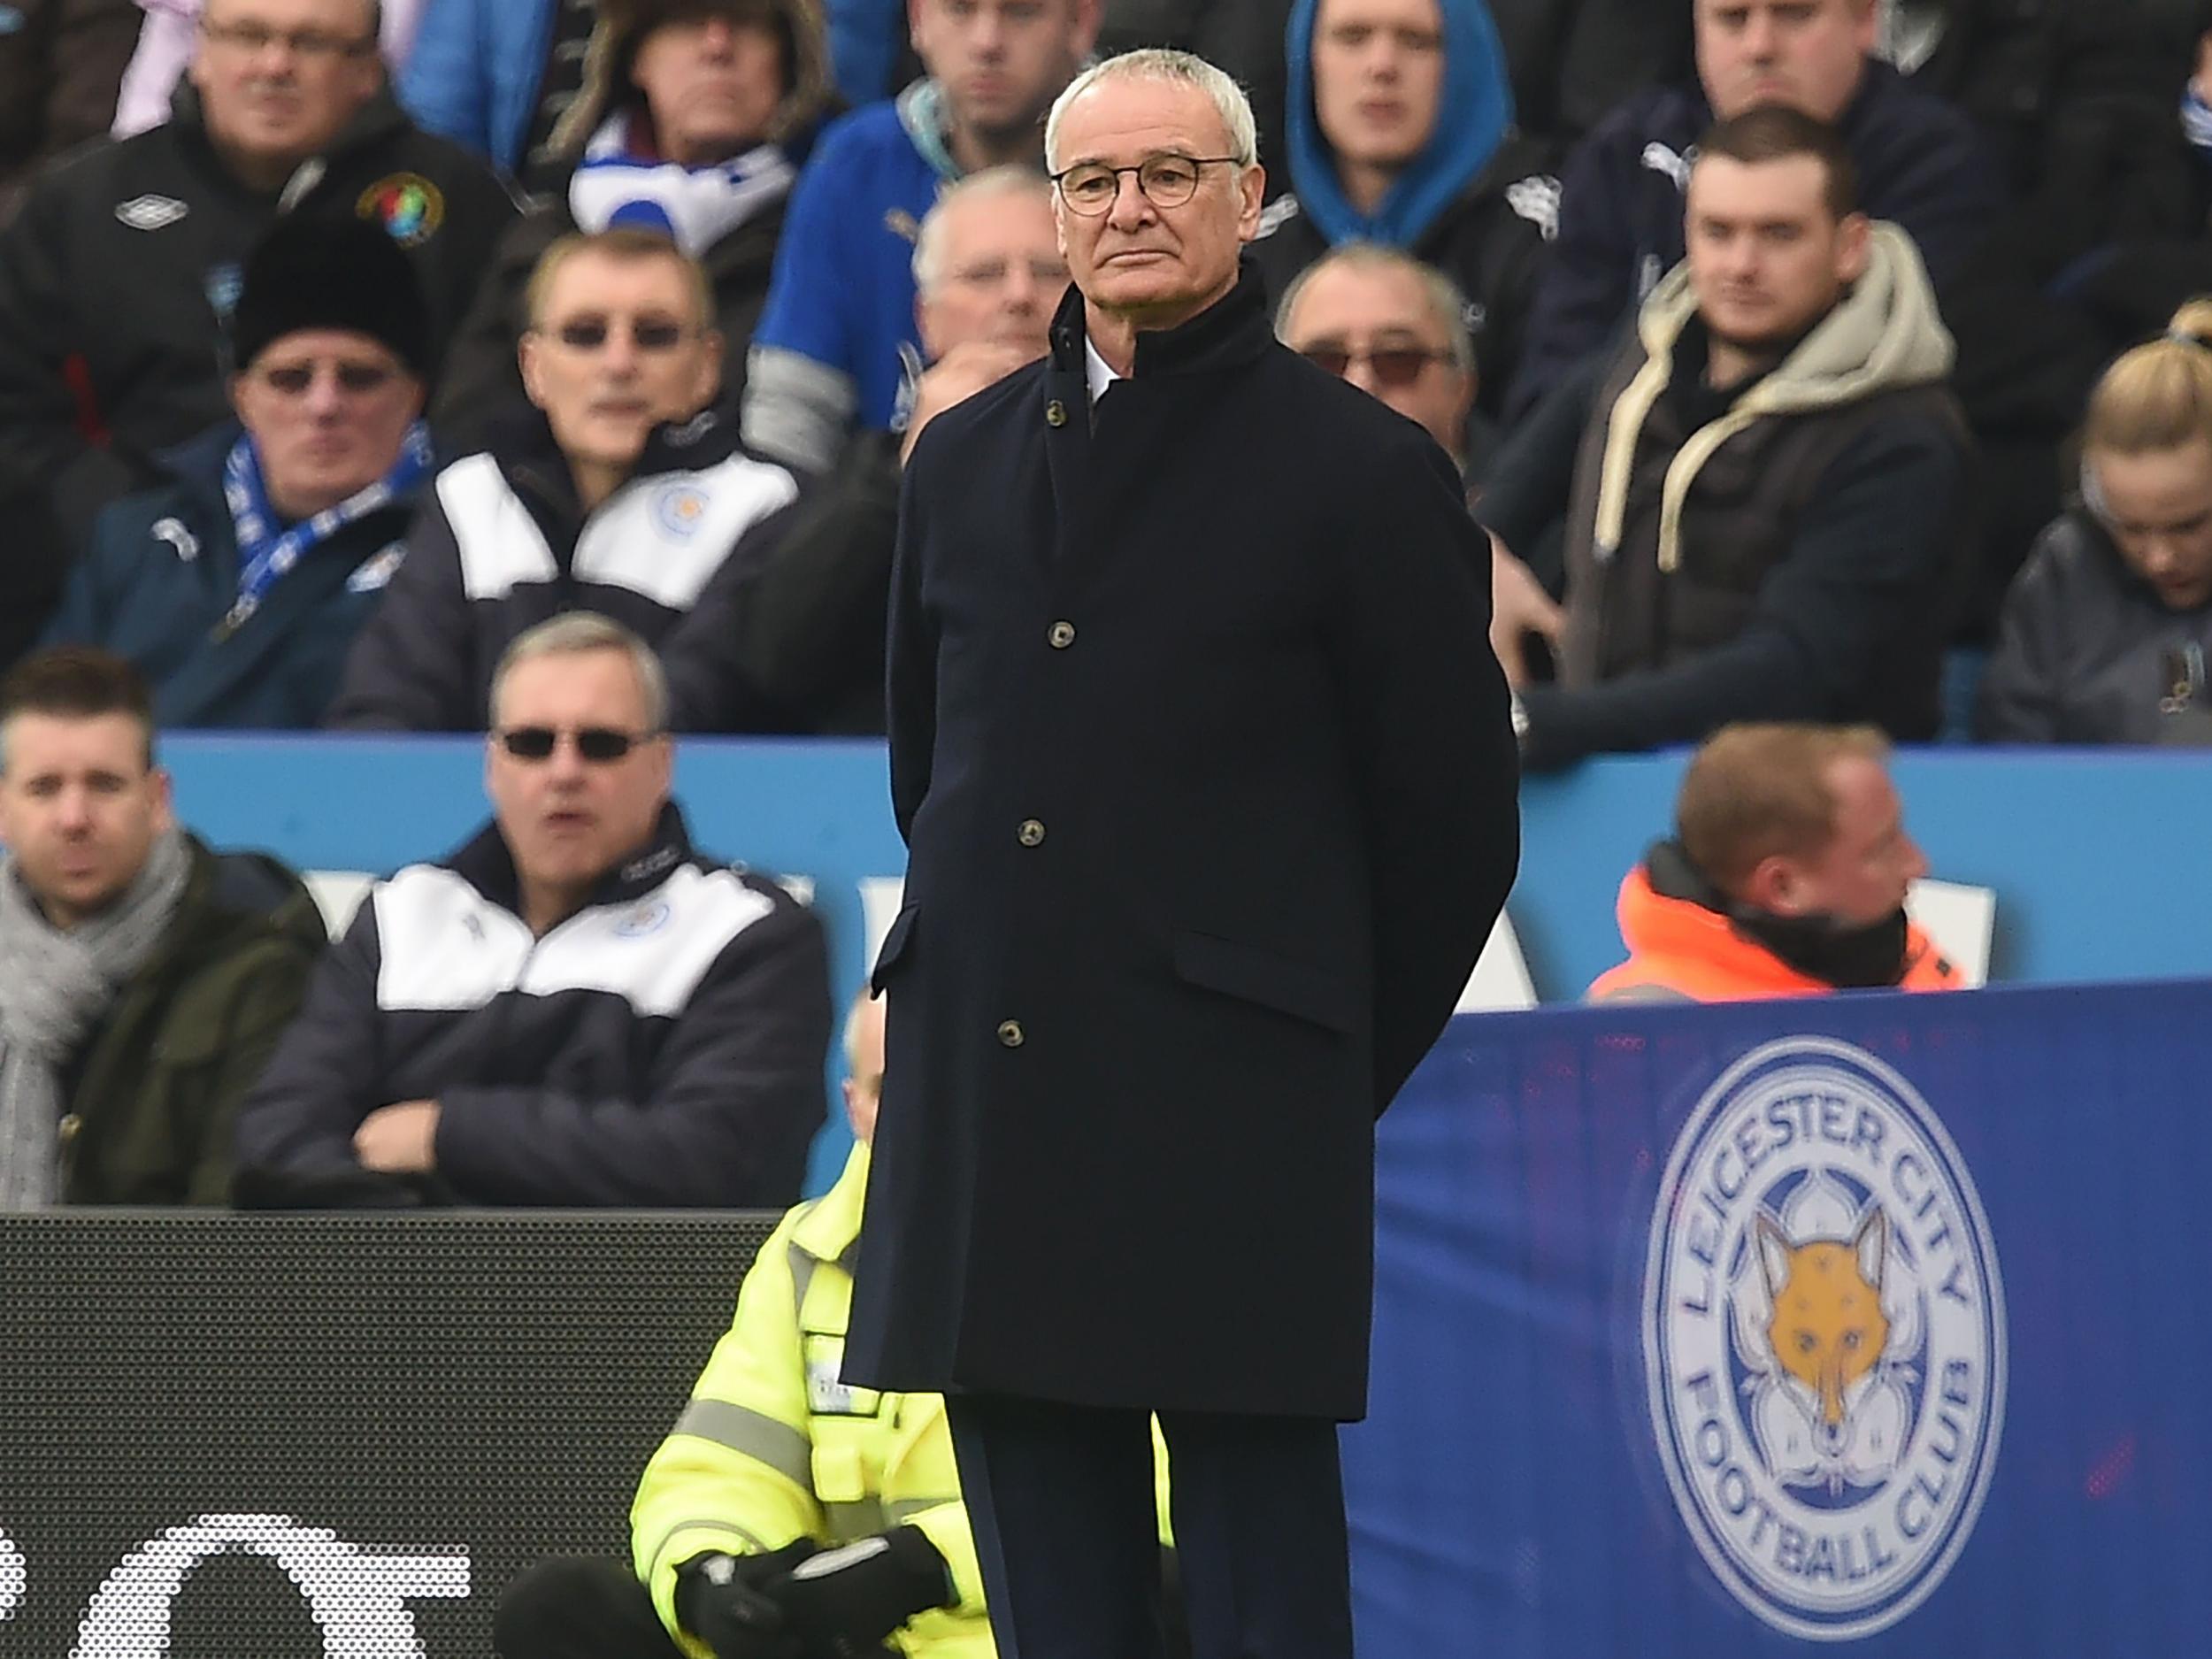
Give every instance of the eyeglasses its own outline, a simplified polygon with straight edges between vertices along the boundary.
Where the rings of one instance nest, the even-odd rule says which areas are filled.
[[[649,316],[625,320],[632,345],[641,352],[657,353],[673,350],[697,330],[672,318]],[[582,352],[602,349],[612,335],[616,320],[601,315],[586,315],[571,319],[536,332],[549,334],[565,346]]]
[[[1175,153],[1152,157],[1139,165],[1118,167],[1094,162],[1080,163],[1049,176],[1069,210],[1090,218],[1104,215],[1119,196],[1122,175],[1134,175],[1141,193],[1156,208],[1173,208],[1192,199],[1206,165],[1242,165],[1240,157],[1190,157]]]
[[[658,731],[631,732],[617,728],[589,726],[565,732],[546,726],[522,726],[501,729],[494,734],[495,740],[511,758],[528,763],[541,763],[551,758],[562,736],[571,737],[580,757],[589,764],[609,764],[625,758],[633,749],[662,735]]]
[[[1314,344],[1300,349],[1301,356],[1335,377],[1344,378],[1355,364],[1364,362],[1371,367],[1376,381],[1386,387],[1401,389],[1417,381],[1431,363],[1452,359],[1448,350],[1416,347],[1385,347],[1356,351],[1333,344]]]
[[[375,41],[370,37],[348,37],[315,30],[279,31],[259,22],[220,24],[202,20],[199,30],[209,42],[251,56],[280,42],[288,53],[306,59],[332,59],[359,57],[375,50]]]
[[[388,365],[351,361],[281,364],[257,371],[257,377],[272,390],[288,398],[306,396],[323,370],[328,369],[341,392],[358,396],[378,391],[391,382],[396,372]]]

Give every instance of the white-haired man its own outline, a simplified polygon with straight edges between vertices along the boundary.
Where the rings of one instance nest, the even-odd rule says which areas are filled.
[[[1258,280],[1239,271],[1262,207],[1250,110],[1226,75],[1185,53],[1143,50],[1109,60],[1071,83],[1046,128],[1058,233],[1074,285],[1052,324],[1048,356],[933,419],[910,457],[893,582],[887,681],[894,810],[910,850],[904,899],[874,970],[889,997],[887,1079],[856,1280],[846,1375],[870,1386],[944,1391],[997,1640],[1006,1659],[1151,1659],[1162,1651],[1148,1414],[1156,1411],[1176,1471],[1172,1520],[1198,1659],[1348,1659],[1352,1640],[1335,1424],[1364,1410],[1371,1250],[1372,1124],[1444,1025],[1510,882],[1517,854],[1514,759],[1502,677],[1484,650],[1486,554],[1447,457],[1421,432],[1275,341]]]
[[[666,685],[658,660],[636,634],[601,615],[569,611],[523,633],[507,648],[493,680],[485,772],[494,821],[446,860],[411,865],[378,885],[315,974],[303,1010],[240,1112],[236,1153],[240,1202],[279,1207],[456,1202],[481,1205],[761,1208],[795,1200],[809,1145],[823,1118],[822,1072],[833,1019],[821,924],[775,884],[695,853],[673,800]]]

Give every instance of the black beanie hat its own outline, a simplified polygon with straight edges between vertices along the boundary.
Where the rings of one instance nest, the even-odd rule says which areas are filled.
[[[428,378],[432,355],[429,311],[410,260],[381,226],[357,218],[292,213],[280,217],[245,261],[230,330],[234,365],[242,372],[268,346],[286,334],[306,329],[336,329],[365,334],[388,348],[417,377]]]

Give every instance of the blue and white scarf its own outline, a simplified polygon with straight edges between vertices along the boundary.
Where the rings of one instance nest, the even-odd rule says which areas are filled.
[[[569,210],[580,230],[594,234],[613,227],[655,229],[672,236],[686,254],[699,258],[718,242],[787,196],[797,173],[782,148],[773,143],[759,144],[727,162],[700,167],[640,159],[631,150],[631,112],[614,114],[594,133],[570,181]]]
[[[240,566],[236,599],[216,631],[219,640],[234,633],[257,612],[270,589],[313,548],[344,527],[417,488],[433,470],[433,454],[427,425],[419,419],[409,427],[396,464],[381,478],[334,506],[284,529],[269,502],[257,454],[250,434],[242,434],[227,453],[224,465],[223,491],[234,522]]]

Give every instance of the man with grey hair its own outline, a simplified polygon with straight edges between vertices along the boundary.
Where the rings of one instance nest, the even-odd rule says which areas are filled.
[[[1277,335],[1294,351],[1363,390],[1420,426],[1471,475],[1471,416],[1478,389],[1477,361],[1460,292],[1448,275],[1397,250],[1370,243],[1350,243],[1325,254],[1294,278],[1277,312]]]
[[[446,861],[409,866],[376,887],[311,983],[305,1006],[239,1115],[237,1198],[249,1206],[465,1204],[780,1207],[795,1200],[810,1141],[824,1118],[823,1070],[833,1021],[822,926],[775,884],[698,855],[672,799],[666,683],[650,649],[626,627],[588,612],[568,612],[524,633],[507,649],[494,681],[485,774],[495,820]]]
[[[1515,761],[1502,674],[1486,650],[1486,552],[1448,460],[1424,434],[1276,342],[1258,279],[1240,267],[1262,206],[1250,109],[1226,75],[1185,53],[1144,50],[1108,60],[1071,82],[1046,126],[1056,220],[1073,287],[1052,323],[1048,356],[933,419],[910,458],[891,596],[887,680],[893,807],[910,852],[903,897],[872,976],[889,995],[887,1073],[843,1376],[871,1387],[945,1391],[999,1650],[1005,1659],[1153,1659],[1162,1652],[1148,1413],[1156,1412],[1174,1468],[1173,1525],[1197,1659],[1349,1659],[1351,1633],[1336,1423],[1364,1411],[1371,1291],[1373,1123],[1443,1027],[1510,884],[1517,856]]]
[[[910,352],[902,431],[860,434],[832,474],[799,500],[772,552],[720,572],[665,648],[681,727],[727,732],[763,703],[780,711],[782,729],[820,734],[879,734],[884,730],[883,648],[890,565],[903,461],[918,434],[938,414],[1045,353],[1047,324],[1067,288],[1067,264],[1057,248],[1048,180],[1031,168],[1005,166],[974,173],[947,188],[921,225],[913,257],[919,353]]]

